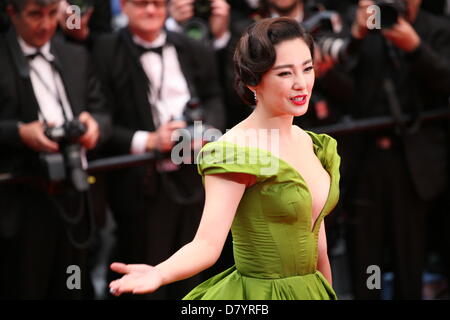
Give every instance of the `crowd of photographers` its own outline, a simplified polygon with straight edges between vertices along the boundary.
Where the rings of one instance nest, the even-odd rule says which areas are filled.
[[[423,273],[433,267],[449,280],[450,225],[448,200],[449,124],[446,117],[431,121],[423,120],[427,112],[448,107],[450,94],[450,1],[408,0],[166,0],[9,0],[0,2],[0,253],[0,299],[92,299],[96,297],[90,276],[95,258],[103,246],[99,234],[110,211],[115,223],[115,243],[108,260],[156,265],[193,238],[202,212],[204,197],[201,179],[194,164],[176,164],[169,156],[176,143],[170,138],[182,128],[195,137],[212,128],[223,132],[245,118],[253,110],[239,99],[233,88],[232,49],[244,29],[255,21],[267,17],[288,16],[297,20],[315,37],[315,63],[316,83],[308,114],[293,121],[305,129],[387,116],[391,124],[358,131],[332,132],[338,143],[342,160],[341,202],[328,221],[330,258],[338,293],[358,299],[380,299],[384,292],[367,286],[368,266],[379,266],[382,272],[394,274],[392,299],[422,299]],[[165,287],[140,299],[178,299],[203,280],[233,264],[230,236],[220,260],[213,268],[194,277]],[[87,174],[88,161],[123,155],[144,155],[155,154],[154,160],[143,164]],[[180,137],[189,146],[201,146],[205,141]],[[440,263],[427,264],[431,253],[436,253]],[[193,162],[191,151],[181,156],[187,162]],[[202,121],[203,127],[194,127],[194,121]],[[107,282],[117,276],[107,273]]]

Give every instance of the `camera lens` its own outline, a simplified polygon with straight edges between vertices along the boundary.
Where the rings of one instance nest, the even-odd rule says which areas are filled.
[[[194,5],[194,16],[205,20],[208,20],[211,14],[211,4],[209,0],[195,0]]]
[[[391,5],[387,4],[383,4],[385,5],[380,5],[381,25],[381,29],[390,28],[397,23],[399,15],[399,13],[395,7]]]
[[[379,0],[375,2],[377,4],[380,10],[380,16],[381,14],[380,20],[381,28],[383,29],[390,28],[398,22],[399,16],[404,16],[406,13],[406,3],[402,0]]]

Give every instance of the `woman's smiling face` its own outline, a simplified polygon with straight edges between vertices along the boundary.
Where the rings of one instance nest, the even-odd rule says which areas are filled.
[[[283,41],[275,46],[276,54],[276,60],[272,68],[266,73],[263,76],[260,83],[257,86],[249,88],[257,93],[258,107],[263,107],[268,112],[274,116],[290,115],[291,116],[300,116],[306,113],[309,103],[315,79],[312,56],[309,48],[305,42],[299,38]]]

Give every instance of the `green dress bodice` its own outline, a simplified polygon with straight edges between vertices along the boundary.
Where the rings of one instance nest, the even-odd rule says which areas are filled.
[[[307,185],[301,174],[288,163],[264,149],[240,146],[226,141],[213,142],[204,146],[198,156],[198,170],[203,177],[210,174],[231,173],[246,173],[256,176],[256,183],[246,190],[239,204],[232,226],[233,247],[235,266],[200,284],[183,299],[335,299],[336,296],[331,286],[317,269],[319,228],[324,217],[330,213],[337,203],[339,196],[339,169],[340,159],[336,150],[336,141],[328,135],[308,132],[313,142],[314,152],[330,176],[330,185],[327,199],[323,208],[314,222],[312,216],[312,198]]]

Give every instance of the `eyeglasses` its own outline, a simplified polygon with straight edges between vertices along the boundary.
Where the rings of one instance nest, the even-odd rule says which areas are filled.
[[[166,5],[166,0],[127,0],[130,2],[134,5],[139,8],[145,8],[149,5],[152,4],[155,8],[160,9],[164,8]]]

